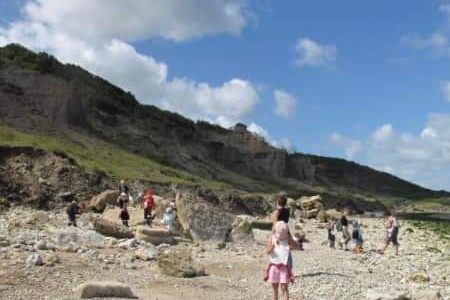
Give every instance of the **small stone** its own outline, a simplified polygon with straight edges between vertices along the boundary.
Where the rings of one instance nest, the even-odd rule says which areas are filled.
[[[27,260],[26,263],[28,266],[42,266],[44,264],[41,255],[38,253],[34,253],[30,255]]]

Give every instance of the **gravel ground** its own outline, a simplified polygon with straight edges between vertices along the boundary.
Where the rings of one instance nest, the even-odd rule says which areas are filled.
[[[89,281],[118,281],[130,285],[140,299],[164,300],[187,299],[271,299],[271,286],[262,280],[263,269],[268,260],[263,250],[268,233],[257,231],[256,241],[246,245],[228,244],[225,249],[218,250],[216,245],[192,245],[195,260],[206,266],[209,276],[186,279],[180,279],[166,276],[159,273],[156,261],[143,261],[135,258],[134,250],[117,248],[108,238],[103,244],[94,246],[81,246],[74,252],[63,247],[37,251],[44,259],[44,266],[29,266],[26,262],[41,240],[52,240],[55,228],[64,226],[64,213],[38,213],[17,209],[0,216],[0,299],[50,299],[55,300],[74,299],[72,289],[82,283]],[[305,251],[293,251],[296,280],[290,287],[291,299],[366,299],[367,289],[379,287],[386,289],[405,290],[414,295],[439,291],[444,299],[450,299],[450,246],[448,241],[440,240],[431,233],[416,229],[409,233],[409,224],[403,221],[400,233],[401,250],[399,256],[395,256],[393,247],[383,255],[376,252],[380,247],[384,236],[382,219],[360,219],[363,225],[365,244],[365,252],[361,254],[330,248],[326,245],[326,229],[314,221],[307,221],[302,225],[309,243],[305,243]],[[410,277],[417,272],[426,279],[422,282],[413,282]]]

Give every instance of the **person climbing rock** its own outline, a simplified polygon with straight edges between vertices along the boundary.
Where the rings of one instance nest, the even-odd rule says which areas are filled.
[[[266,252],[270,258],[269,263],[265,269],[264,274],[264,280],[272,284],[272,299],[277,300],[279,299],[279,289],[281,289],[283,300],[288,300],[289,298],[288,284],[293,281],[294,277],[292,271],[292,265],[289,264],[290,251],[289,242],[290,239],[289,230],[287,223],[283,221],[277,221],[275,224],[275,229],[268,242],[266,248]]]
[[[384,215],[385,215],[385,224],[386,232],[385,245],[381,251],[381,253],[384,253],[388,247],[391,242],[394,246],[396,251],[395,254],[398,255],[399,253],[398,232],[399,234],[399,225],[396,218],[392,213],[391,211],[387,210]]]
[[[76,215],[81,213],[81,211],[80,207],[74,199],[68,206],[66,211],[68,216],[68,226],[72,226],[77,227],[76,219]]]

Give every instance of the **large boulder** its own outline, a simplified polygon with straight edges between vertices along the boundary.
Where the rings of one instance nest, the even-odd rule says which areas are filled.
[[[217,242],[222,243],[226,241],[231,231],[235,216],[222,210],[219,205],[214,205],[195,194],[189,193],[184,193],[178,198],[176,203],[177,207],[177,217],[184,232],[190,236],[195,242]]]
[[[329,209],[325,211],[326,215],[327,220],[328,219],[332,219],[336,220],[341,218],[342,213],[338,211],[335,209]]]
[[[160,255],[158,262],[158,267],[160,268],[161,272],[167,275],[182,278],[187,278],[206,275],[205,269],[195,264],[192,257],[191,251],[188,247],[184,246],[170,248]]]
[[[76,227],[70,227],[66,228],[55,230],[53,239],[55,243],[61,246],[70,244],[83,245],[98,245],[104,243],[105,237],[97,232],[93,230],[89,230],[83,229]]]
[[[104,211],[107,205],[114,205],[116,202],[119,195],[119,191],[117,190],[106,190],[100,194],[93,197],[91,199],[88,206],[89,209],[92,209],[100,213]]]
[[[317,214],[316,217],[317,221],[321,222],[319,223],[323,223],[327,222],[326,212],[324,210],[320,210]]]
[[[130,217],[129,224],[131,226],[143,225],[144,223],[144,211],[143,207],[139,206],[135,207],[129,205],[127,209]],[[122,222],[120,218],[119,219],[119,215],[121,211],[120,207],[115,206],[113,207],[107,207],[104,211],[102,215],[103,218],[115,223],[122,224]]]
[[[317,196],[307,197],[302,197],[300,201],[300,205],[302,210],[305,211],[316,209],[319,210],[323,209],[323,205],[321,201],[322,199],[320,195],[315,195]]]
[[[234,242],[250,242],[254,241],[254,238],[252,228],[252,222],[254,219],[253,217],[246,215],[237,215],[232,225],[231,236],[231,241]]]
[[[93,228],[98,232],[106,236],[108,236],[121,239],[124,238],[133,238],[134,236],[133,232],[128,228],[120,224],[111,221],[101,217],[98,217],[93,219],[92,224]]]
[[[158,227],[138,226],[136,230],[136,239],[139,241],[143,241],[152,244],[156,246],[162,244],[176,244],[177,242],[174,236],[169,231],[164,228]]]
[[[252,221],[251,224],[252,229],[256,229],[263,230],[271,231],[273,227],[273,223],[271,220],[267,219],[256,219]]]
[[[134,299],[138,299],[129,286],[125,284],[117,282],[88,282],[80,285],[73,290],[75,298],[76,299],[104,298],[117,298]]]
[[[393,288],[372,288],[367,290],[366,297],[367,300],[411,300],[411,296],[409,292],[406,290],[399,289]]]
[[[302,217],[307,219],[311,219],[316,218],[317,214],[318,216],[319,210],[320,209],[309,209],[311,210],[303,211],[302,213]]]

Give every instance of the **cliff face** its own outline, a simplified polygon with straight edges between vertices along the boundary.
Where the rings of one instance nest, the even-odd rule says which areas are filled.
[[[177,114],[161,110],[153,106],[141,106],[132,95],[75,66],[62,64],[46,54],[35,54],[15,44],[0,49],[0,123],[28,132],[56,136],[61,135],[70,136],[74,133],[87,135],[113,143],[131,151],[186,170],[202,176],[228,182],[239,188],[250,191],[284,189],[292,191],[313,193],[327,191],[351,194],[380,195],[399,197],[430,197],[436,193],[387,174],[345,160],[300,154],[289,154],[285,151],[274,148],[250,132],[241,124],[230,130],[203,122],[196,123]]]

